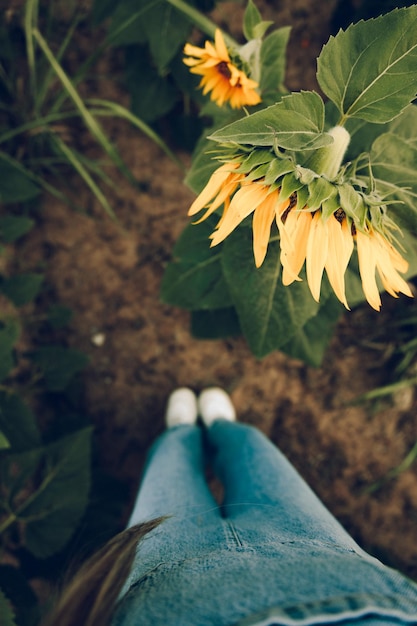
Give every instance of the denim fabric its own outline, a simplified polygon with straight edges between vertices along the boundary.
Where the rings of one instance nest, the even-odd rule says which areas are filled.
[[[280,451],[256,429],[246,425],[218,420],[206,432],[196,426],[179,426],[169,430],[156,441],[150,452],[147,465],[129,525],[166,515],[172,516],[148,535],[140,545],[129,577],[126,583],[111,626],[163,625],[176,624],[183,626],[275,625],[294,626],[337,623],[373,626],[391,624],[417,624],[417,586],[364,552],[323,505]],[[217,505],[205,481],[205,466],[208,459],[225,487],[223,506]]]

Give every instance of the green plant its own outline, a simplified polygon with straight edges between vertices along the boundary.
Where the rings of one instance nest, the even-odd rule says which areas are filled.
[[[23,549],[38,558],[44,559],[63,549],[75,531],[87,508],[90,489],[91,460],[90,455],[91,426],[73,417],[59,435],[51,437],[47,431],[41,432],[31,405],[40,406],[58,419],[59,413],[68,412],[65,396],[74,379],[87,363],[85,355],[58,344],[39,345],[28,352],[22,339],[30,327],[32,334],[40,324],[49,326],[50,336],[69,321],[68,311],[61,307],[52,307],[42,320],[34,317],[32,301],[42,292],[44,277],[37,273],[15,274],[0,282],[0,291],[10,303],[0,314],[0,543],[2,551],[14,554]],[[14,624],[14,613],[19,624],[34,624],[39,614],[36,598],[26,583],[23,573],[10,565],[2,564],[0,568],[0,604],[6,625]],[[0,220],[1,240],[5,245],[15,242],[33,226],[32,219],[7,216]]]
[[[168,266],[162,286],[163,301],[191,310],[193,331],[202,337],[244,333],[252,352],[259,358],[277,349],[318,366],[342,310],[338,300],[348,308],[366,300],[378,311],[381,304],[379,290],[412,295],[406,280],[416,274],[417,180],[415,175],[417,110],[411,103],[417,90],[416,5],[350,27],[330,39],[318,58],[317,80],[328,101],[326,105],[318,93],[305,91],[281,96],[276,103],[230,123],[213,129],[208,138],[213,147],[207,151],[207,142],[201,142],[186,180],[199,195],[188,213],[199,217],[198,223],[187,227],[174,249],[174,261]],[[251,26],[262,23],[257,14]],[[208,334],[206,320],[211,319]]]
[[[0,199],[3,204],[27,201],[38,196],[42,190],[51,193],[62,200],[71,201],[71,195],[62,191],[65,172],[72,168],[91,191],[108,214],[114,217],[113,210],[101,186],[112,183],[106,170],[96,159],[87,157],[77,144],[75,131],[81,123],[105,155],[132,183],[136,182],[116,148],[105,132],[101,120],[110,116],[122,119],[151,138],[172,157],[176,158],[163,141],[149,125],[120,104],[105,99],[83,98],[79,85],[88,78],[93,63],[98,57],[93,52],[72,77],[65,68],[66,58],[74,47],[74,34],[86,20],[86,16],[81,9],[75,11],[69,23],[61,20],[55,14],[53,3],[43,3],[36,0],[27,0],[20,12],[3,12],[0,21],[0,91],[3,97],[0,112]],[[107,40],[100,48],[102,54],[108,45]]]

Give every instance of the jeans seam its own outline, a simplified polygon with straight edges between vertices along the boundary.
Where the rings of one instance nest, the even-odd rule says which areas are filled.
[[[225,536],[227,548],[230,550],[235,550],[239,552],[254,552],[255,550],[244,541],[241,537],[238,530],[231,520],[224,520],[223,525]]]

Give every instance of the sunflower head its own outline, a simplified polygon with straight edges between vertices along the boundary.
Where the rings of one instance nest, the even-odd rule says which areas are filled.
[[[257,82],[250,78],[242,61],[238,55],[234,55],[232,60],[220,29],[216,29],[214,43],[206,41],[204,49],[187,43],[184,48],[185,57],[183,62],[190,67],[190,72],[201,76],[200,85],[204,94],[210,94],[210,98],[219,106],[223,106],[227,102],[233,109],[238,109],[248,105],[255,105],[261,103],[261,98],[257,90],[259,86]]]
[[[375,189],[368,190],[357,177],[354,168],[340,167],[348,139],[346,131],[338,127],[329,132],[335,141],[331,146],[317,150],[302,167],[292,155],[283,154],[271,148],[235,146],[227,148],[222,165],[215,171],[189,211],[189,215],[194,215],[205,209],[202,220],[222,208],[220,218],[211,237],[211,246],[218,245],[247,218],[252,218],[254,260],[257,267],[261,266],[265,258],[273,227],[278,231],[283,285],[301,280],[300,273],[305,265],[308,286],[314,299],[319,301],[323,273],[325,272],[337,298],[348,308],[345,285],[345,274],[355,249],[358,257],[359,271],[365,298],[374,309],[379,310],[381,305],[377,277],[385,290],[396,298],[400,292],[412,298],[411,290],[401,274],[407,272],[408,264],[398,250],[398,243],[395,236],[399,229],[389,216],[386,205]]]

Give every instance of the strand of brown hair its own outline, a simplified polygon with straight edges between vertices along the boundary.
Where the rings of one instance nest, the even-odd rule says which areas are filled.
[[[123,585],[130,572],[138,544],[144,537],[161,523],[165,518],[161,517],[129,528],[116,535],[83,564],[74,576],[61,592],[58,599],[53,608],[41,626],[108,626],[114,611],[116,603]]]

